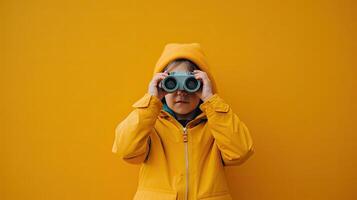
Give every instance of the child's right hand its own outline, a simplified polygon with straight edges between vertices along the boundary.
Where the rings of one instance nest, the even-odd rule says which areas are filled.
[[[151,81],[149,85],[148,92],[150,94],[157,97],[161,100],[167,93],[168,92],[164,91],[160,86],[159,88],[159,83],[168,76],[168,72],[166,71],[162,73],[156,73]]]

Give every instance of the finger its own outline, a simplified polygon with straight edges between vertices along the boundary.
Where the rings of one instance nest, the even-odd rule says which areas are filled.
[[[157,75],[152,79],[157,80],[163,78],[165,78],[165,76],[160,74],[158,75]]]
[[[164,76],[164,77],[168,76],[168,74],[162,73],[157,73],[156,76]]]
[[[198,79],[202,80],[204,78],[199,74],[195,74],[195,78]]]
[[[159,74],[165,77],[166,77],[170,75],[167,73],[163,73]]]
[[[163,72],[162,73],[158,73],[154,76],[161,76],[162,75],[167,76],[168,74]]]
[[[158,78],[156,81],[158,82],[161,82],[162,80],[166,78],[167,77],[161,76],[159,77]]]
[[[169,72],[166,70],[160,73],[159,74],[169,75]]]
[[[195,74],[195,77],[199,78],[203,80],[209,80],[208,76],[206,75],[208,74],[202,73],[198,74]]]
[[[209,84],[209,79],[206,77],[200,75],[196,75],[198,76],[195,76],[196,79],[201,81],[204,85]]]
[[[166,76],[162,75],[158,75],[154,77],[153,82],[157,84],[158,82],[166,78]]]
[[[202,74],[204,76],[208,76],[206,72],[202,71],[199,71],[195,74]]]

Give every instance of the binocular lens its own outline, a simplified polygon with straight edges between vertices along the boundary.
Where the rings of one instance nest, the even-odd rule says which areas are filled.
[[[186,87],[190,90],[194,90],[196,89],[198,85],[198,81],[194,78],[189,78],[186,82]]]
[[[167,78],[169,79],[165,81],[165,87],[170,90],[174,89],[176,87],[176,83],[177,85],[176,79],[172,78]]]

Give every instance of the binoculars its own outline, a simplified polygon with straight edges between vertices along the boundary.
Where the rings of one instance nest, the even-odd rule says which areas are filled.
[[[173,93],[177,90],[185,90],[186,92],[193,93],[199,90],[201,86],[201,81],[197,80],[193,74],[192,72],[170,72],[168,76],[160,82],[160,85],[162,89],[169,93]]]

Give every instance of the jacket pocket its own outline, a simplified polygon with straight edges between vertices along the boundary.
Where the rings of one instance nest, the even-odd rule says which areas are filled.
[[[203,196],[197,199],[201,200],[232,200],[232,198],[229,192],[226,192],[222,193],[215,193],[207,195],[206,195]]]
[[[160,191],[152,190],[138,189],[136,193],[135,192],[134,200],[176,200],[177,198],[177,192],[171,191]]]

